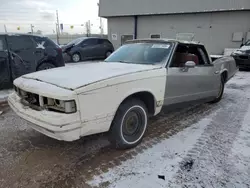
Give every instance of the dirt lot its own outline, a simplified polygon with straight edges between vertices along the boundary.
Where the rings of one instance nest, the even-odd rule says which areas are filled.
[[[28,123],[18,117],[6,106],[1,106],[4,112],[0,117],[0,187],[23,187],[27,188],[46,187],[64,188],[73,187],[136,187],[250,187],[250,112],[249,108],[250,96],[250,72],[239,72],[227,85],[223,99],[219,104],[211,105],[207,104],[190,107],[172,112],[165,111],[151,120],[146,136],[141,145],[133,149],[125,151],[117,151],[111,148],[105,134],[87,137],[75,142],[70,143],[57,141],[41,134],[29,128]]]

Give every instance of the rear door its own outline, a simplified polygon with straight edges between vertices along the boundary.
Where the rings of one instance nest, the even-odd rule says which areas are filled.
[[[25,74],[30,73],[36,71],[36,58],[34,53],[35,49],[34,43],[33,42],[30,37],[31,36],[19,35],[8,35],[7,38],[11,59],[12,75],[13,79],[15,79]]]
[[[6,39],[4,35],[0,35],[0,89],[6,89],[11,87],[12,85],[11,73],[10,69],[9,58],[8,51],[6,43]]]

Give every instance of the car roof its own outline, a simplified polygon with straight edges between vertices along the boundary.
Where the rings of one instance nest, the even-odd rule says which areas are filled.
[[[0,33],[0,35],[4,35],[15,36],[31,36],[42,37],[46,38],[46,36],[36,34],[22,33]]]
[[[203,45],[203,44],[197,41],[189,41],[174,39],[168,39],[162,38],[156,39],[147,38],[143,39],[139,39],[129,40],[125,43],[133,43],[148,42],[163,42],[161,43],[171,42],[183,44],[190,44],[199,45]]]

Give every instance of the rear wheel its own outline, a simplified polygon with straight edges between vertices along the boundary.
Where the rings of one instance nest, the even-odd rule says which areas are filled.
[[[219,102],[222,98],[224,91],[225,79],[223,75],[221,75],[221,80],[219,92],[216,98],[212,101],[209,103],[215,103]]]
[[[107,52],[106,52],[105,56],[106,58],[110,56],[112,53],[113,52],[109,51]]]
[[[55,65],[51,63],[44,63],[40,65],[37,69],[38,71],[50,69],[55,68]]]
[[[109,134],[109,138],[112,144],[118,149],[126,149],[131,148],[136,146],[141,142],[147,127],[148,117],[148,113],[147,109],[145,105],[141,100],[135,99],[130,99],[121,104],[114,118]]]

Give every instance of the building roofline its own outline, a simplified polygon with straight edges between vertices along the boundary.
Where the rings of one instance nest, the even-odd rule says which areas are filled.
[[[103,16],[99,14],[99,16],[105,18],[119,17],[123,17],[140,16],[153,16],[168,15],[172,15],[189,14],[195,14],[208,13],[212,13],[229,12],[233,12],[246,11],[250,11],[250,9],[246,8],[248,9],[243,8],[245,9],[226,9],[210,10],[199,11],[189,12],[181,12],[165,13],[151,13],[135,14],[125,14],[117,15],[107,16]]]

